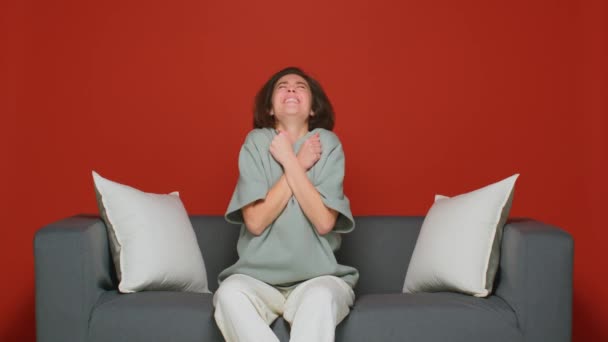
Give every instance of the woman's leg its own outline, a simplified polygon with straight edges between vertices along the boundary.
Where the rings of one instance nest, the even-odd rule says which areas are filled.
[[[334,276],[321,276],[307,281],[297,286],[289,295],[285,304],[283,318],[291,324],[290,342],[304,341],[327,342],[334,341],[335,327],[347,316],[354,301],[354,293],[350,286],[341,279]]]
[[[269,326],[283,311],[285,300],[284,296],[276,289],[265,283],[249,276],[239,274],[235,274],[224,280],[214,295],[213,302],[215,309],[214,317],[219,328],[227,342],[244,342],[248,341],[275,342],[279,341]]]

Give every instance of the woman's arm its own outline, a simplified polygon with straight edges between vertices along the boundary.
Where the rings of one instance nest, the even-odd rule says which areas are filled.
[[[284,173],[269,191],[265,199],[256,201],[242,208],[243,218],[248,231],[254,235],[258,236],[274,221],[285,207],[292,195],[292,191],[288,184]]]
[[[273,140],[270,147],[270,151],[274,158],[283,166],[284,173],[279,183],[282,189],[288,190],[296,197],[303,212],[311,222],[320,235],[326,234],[332,230],[336,222],[338,212],[326,207],[323,202],[319,193],[311,182],[306,174],[306,167],[312,166],[319,160],[320,144],[306,142],[306,148],[300,150],[297,156],[295,155],[290,141],[285,132],[280,132]],[[266,219],[266,226],[276,218],[291,196],[287,196],[285,202],[280,202],[283,206],[276,211],[276,216],[267,215],[271,209],[268,206],[263,215]],[[259,231],[259,235],[265,228],[265,226],[261,228],[254,225],[254,234]],[[265,201],[272,197],[268,194]],[[318,141],[318,135],[312,139]],[[283,187],[285,184],[287,189]],[[310,158],[313,154],[313,159]]]
[[[285,177],[288,185],[298,201],[300,206],[319,234],[324,235],[330,232],[333,228],[336,222],[338,212],[325,206],[319,193],[308,178],[305,172],[299,164],[297,158],[287,158],[283,165],[285,173],[283,177]]]
[[[293,193],[288,184],[284,173],[281,177],[270,190],[265,199],[256,201],[242,208],[243,217],[247,228],[254,235],[260,235],[280,214],[287,204]],[[321,147],[317,136],[309,139],[300,150],[297,156],[297,160],[304,173],[314,165],[319,159],[318,153]]]

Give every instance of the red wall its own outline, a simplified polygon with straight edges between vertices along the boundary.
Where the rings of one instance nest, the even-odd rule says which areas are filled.
[[[0,316],[0,341],[34,341],[34,284],[32,239],[41,226],[77,213],[97,212],[90,170],[150,192],[180,191],[190,214],[223,214],[236,181],[238,149],[251,125],[253,94],[272,73],[288,65],[299,65],[322,81],[337,111],[336,131],[343,141],[347,158],[345,189],[356,215],[425,214],[436,192],[452,196],[521,172],[511,216],[528,216],[562,227],[575,237],[574,341],[608,340],[608,295],[606,289],[606,225],[602,215],[606,201],[608,168],[607,33],[608,9],[604,1],[544,0],[487,1],[483,0],[353,1],[239,1],[107,1],[103,2],[12,0],[0,4],[3,45],[0,76],[2,216],[3,247],[0,256],[4,276]]]

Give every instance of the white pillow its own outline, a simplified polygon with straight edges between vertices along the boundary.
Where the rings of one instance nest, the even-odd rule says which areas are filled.
[[[93,176],[100,213],[107,226],[111,250],[119,281],[119,292],[128,293],[146,290],[161,290],[209,293],[205,266],[196,237],[187,213],[177,192],[169,194],[155,194],[142,192],[134,188],[107,180],[93,170]]]
[[[403,289],[404,293],[449,291],[460,292],[483,298],[491,293],[494,279],[498,266],[502,231],[511,207],[514,185],[519,173],[501,181],[471,192],[450,198],[438,195],[424,220],[407,272]]]

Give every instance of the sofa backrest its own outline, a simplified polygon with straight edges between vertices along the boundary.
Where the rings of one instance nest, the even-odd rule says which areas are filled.
[[[406,272],[424,217],[404,216],[360,216],[355,218],[356,227],[351,233],[343,235],[342,246],[335,254],[339,263],[357,268],[361,274],[355,290],[357,295],[373,293],[401,293]],[[217,287],[217,276],[222,270],[231,265],[237,260],[236,246],[240,227],[226,222],[222,216],[190,216],[205,262],[210,291],[215,291]]]

